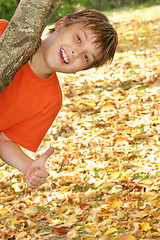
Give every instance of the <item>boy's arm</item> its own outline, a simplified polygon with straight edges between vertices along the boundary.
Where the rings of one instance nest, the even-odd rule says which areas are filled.
[[[47,150],[43,155],[36,160],[34,160],[27,156],[18,145],[13,142],[2,132],[0,132],[0,157],[3,161],[12,166],[16,168],[26,174],[26,181],[28,186],[32,188],[36,188],[44,183],[46,178],[48,175],[48,173],[45,167],[45,163],[48,157],[52,154],[54,150],[52,147]]]

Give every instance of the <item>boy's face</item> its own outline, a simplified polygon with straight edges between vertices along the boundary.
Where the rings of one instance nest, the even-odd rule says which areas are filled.
[[[98,60],[98,54],[100,53],[100,49],[96,47],[96,46],[93,42],[96,36],[90,31],[92,30],[85,29],[83,24],[78,23],[65,27],[62,19],[55,27],[55,31],[46,39],[42,45],[43,56],[46,64],[53,72],[74,73],[78,71],[82,70],[86,68]]]

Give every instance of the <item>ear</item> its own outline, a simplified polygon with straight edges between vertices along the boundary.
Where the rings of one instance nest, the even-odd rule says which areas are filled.
[[[61,28],[62,27],[64,26],[66,18],[65,17],[61,18],[57,23],[56,21],[55,27],[55,31],[59,31]]]

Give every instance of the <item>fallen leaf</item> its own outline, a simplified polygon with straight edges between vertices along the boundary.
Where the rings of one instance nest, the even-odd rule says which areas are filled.
[[[10,211],[6,208],[2,207],[1,209],[0,207],[0,215],[4,215],[8,213]]]
[[[149,231],[151,228],[150,223],[146,222],[142,222],[140,225],[142,230],[145,231]]]
[[[17,240],[21,239],[25,239],[23,238],[28,234],[25,232],[21,232],[17,234],[16,237]]]
[[[129,234],[124,234],[120,236],[120,240],[136,240],[136,239],[133,235]]]
[[[69,231],[69,229],[63,228],[56,228],[51,232],[61,234],[63,235],[66,235]]]
[[[70,187],[66,186],[62,186],[64,187],[61,187],[60,192],[63,194],[67,192],[69,189],[70,191]]]
[[[113,200],[113,201],[109,203],[109,207],[115,209],[113,208],[117,208],[123,204],[121,200]]]
[[[38,212],[38,208],[35,206],[32,205],[28,207],[25,211],[25,216],[30,217],[34,217]]]
[[[117,232],[117,229],[113,227],[109,228],[105,233],[105,235],[109,235],[114,233]]]

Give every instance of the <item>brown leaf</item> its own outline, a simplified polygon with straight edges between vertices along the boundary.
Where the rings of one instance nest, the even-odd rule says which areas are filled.
[[[136,240],[136,239],[133,235],[129,234],[124,234],[120,236],[120,240]]]
[[[62,234],[60,235],[65,235],[71,230],[64,228],[54,228],[52,232],[55,233]]]

